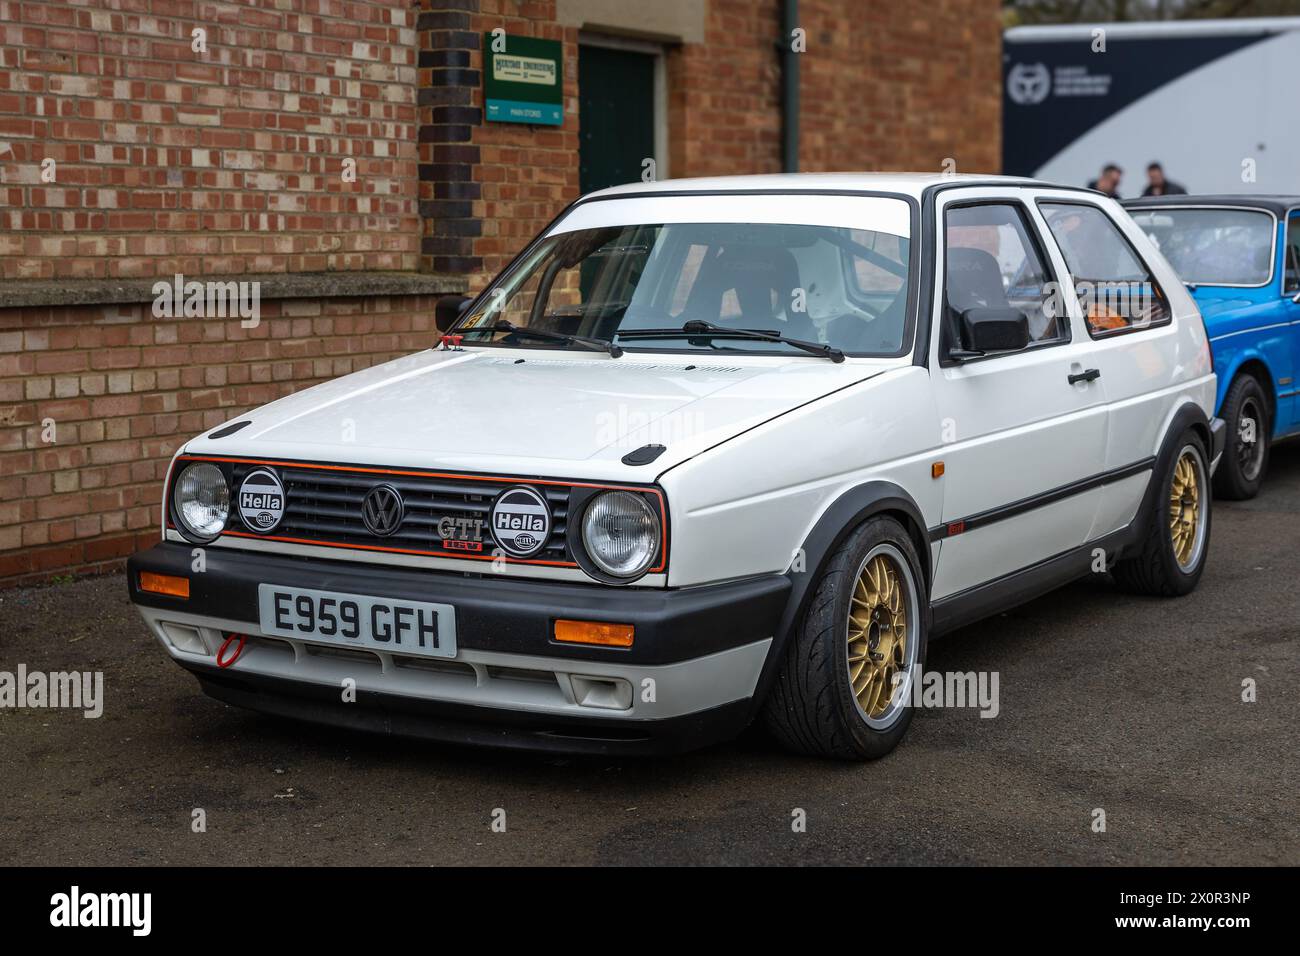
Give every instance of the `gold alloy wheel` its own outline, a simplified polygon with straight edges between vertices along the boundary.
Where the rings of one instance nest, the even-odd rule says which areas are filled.
[[[865,563],[855,584],[850,606],[848,628],[848,665],[850,682],[859,707],[870,720],[881,717],[890,706],[895,676],[907,663],[908,621],[907,617],[908,595],[904,592],[906,578],[894,559],[887,554],[878,554]]]
[[[1184,450],[1177,461],[1171,482],[1169,519],[1174,555],[1179,566],[1185,569],[1192,563],[1197,543],[1201,503],[1201,492],[1198,464],[1192,451]]]

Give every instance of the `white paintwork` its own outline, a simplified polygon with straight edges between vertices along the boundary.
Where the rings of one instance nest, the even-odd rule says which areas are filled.
[[[461,351],[427,350],[299,392],[249,414],[254,424],[227,439],[197,439],[187,446],[187,453],[249,456],[598,480],[641,481],[655,476],[620,463],[621,456],[657,436],[669,449],[655,465],[660,471],[797,406],[907,360],[857,360],[838,365],[802,356],[647,355],[630,352],[619,360],[602,353],[468,346]]]
[[[1168,265],[1115,202],[1007,178],[895,174],[732,177],[629,185],[602,192],[611,200],[579,205],[554,227],[559,230],[641,221],[708,221],[715,216],[767,222],[846,222],[855,208],[874,218],[863,227],[913,231],[903,199],[919,200],[929,186],[943,185],[927,236],[942,236],[943,208],[952,201],[1002,197],[1024,200],[1055,272],[1065,275],[1065,263],[1033,204],[1037,197],[1093,202],[1118,222],[1170,296],[1175,318],[1166,327],[1097,341],[1088,335],[1077,301],[1067,296],[1072,343],[946,368],[938,364],[937,323],[917,347],[928,360],[850,358],[840,365],[809,355],[682,354],[642,342],[620,359],[590,351],[489,347],[425,351],[299,393],[247,414],[253,425],[225,439],[197,438],[185,452],[399,466],[596,481],[658,482],[668,497],[671,542],[668,573],[640,580],[638,586],[690,586],[788,570],[810,530],[842,494],[870,479],[893,481],[915,500],[929,529],[1154,456],[1177,410],[1188,402],[1213,415],[1214,380],[1200,316]],[[1147,480],[1137,475],[932,544],[936,600],[1086,543],[1131,521]],[[244,539],[235,546],[322,557],[482,572],[473,562],[375,554]],[[652,467],[623,465],[621,455],[647,441],[669,446]],[[856,190],[894,194],[901,198],[757,195],[762,191]],[[579,570],[510,566],[504,574],[585,580]],[[1104,374],[1094,383],[1069,386],[1066,374],[1097,366]],[[644,193],[741,191],[747,196],[640,196]],[[946,474],[932,479],[931,464],[943,460]],[[943,274],[941,241],[932,263]],[[935,298],[920,305],[926,314],[938,307]]]
[[[1183,402],[1193,402],[1212,416],[1214,381],[1202,323],[1193,303],[1163,257],[1158,257],[1117,202],[1068,190],[1011,188],[975,188],[948,190],[936,205],[935,229],[941,236],[944,209],[952,203],[981,199],[1023,200],[1057,277],[1070,272],[1034,200],[1087,202],[1109,213],[1141,253],[1172,302],[1174,322],[1155,329],[1097,340],[1090,337],[1079,302],[1071,293],[1066,297],[1071,333],[1069,343],[946,368],[940,367],[938,334],[928,344],[939,418],[952,423],[955,440],[943,449],[947,479],[941,524],[958,520],[1137,462],[1157,452],[1169,419]],[[1147,481],[1143,475],[1071,496],[1056,503],[943,540],[931,598],[939,599],[1047,559],[1126,526],[1135,514]],[[1096,367],[1102,376],[1093,382],[1068,385],[1067,375]],[[937,270],[943,271],[943,244],[936,251]],[[937,282],[932,308],[939,309],[942,293]]]
[[[1004,40],[1010,43],[1025,42],[1065,42],[1091,44],[1100,30],[1110,39],[1133,39],[1178,38],[1233,35],[1264,35],[1300,29],[1300,17],[1244,17],[1237,19],[1204,19],[1173,21],[1104,22],[1018,26],[1004,30]]]

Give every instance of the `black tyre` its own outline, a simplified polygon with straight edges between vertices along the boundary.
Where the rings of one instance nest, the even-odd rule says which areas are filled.
[[[1225,447],[1214,478],[1213,488],[1217,497],[1232,500],[1251,499],[1257,494],[1267,468],[1270,444],[1271,426],[1267,396],[1258,379],[1245,373],[1234,380],[1225,396],[1222,409],[1222,416],[1227,425]]]
[[[1209,546],[1211,523],[1211,503],[1208,456],[1203,441],[1193,429],[1187,429],[1179,438],[1176,452],[1161,474],[1152,477],[1160,482],[1153,512],[1134,553],[1118,561],[1112,571],[1115,580],[1125,590],[1135,593],[1162,596],[1180,596],[1194,589],[1203,571]]]
[[[928,599],[922,567],[913,543],[903,526],[891,517],[879,516],[860,524],[831,556],[815,588],[807,610],[785,648],[783,663],[764,707],[764,723],[779,742],[795,752],[849,760],[875,759],[889,753],[903,736],[912,718],[911,687],[923,671],[928,627]]]

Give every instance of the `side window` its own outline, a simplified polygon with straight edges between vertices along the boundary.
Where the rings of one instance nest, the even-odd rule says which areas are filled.
[[[1284,269],[1284,293],[1293,294],[1300,290],[1300,213],[1294,212],[1289,215],[1287,222],[1285,258]]]
[[[1071,272],[1075,287],[1091,336],[1097,337],[1167,324],[1171,316],[1166,296],[1123,234],[1105,212],[1094,206],[1075,203],[1040,202],[1040,208]]]
[[[1057,316],[1054,282],[1022,209],[1014,203],[994,203],[949,207],[945,213],[945,276],[944,281],[946,322],[944,332],[948,345],[956,340],[961,314],[971,308],[1009,308],[1021,311],[1028,320],[1031,347],[1068,341],[1069,335],[1068,321]]]

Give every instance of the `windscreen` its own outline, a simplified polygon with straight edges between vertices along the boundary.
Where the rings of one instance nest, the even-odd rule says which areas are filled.
[[[837,348],[854,355],[897,355],[905,346],[911,250],[908,238],[879,229],[834,225],[767,222],[651,222],[600,226],[557,233],[542,240],[483,297],[458,328],[470,343],[478,339],[502,344],[501,322],[518,328],[614,341],[627,348],[791,352],[787,344],[721,336],[686,336],[682,331],[689,322],[704,322],[730,329],[759,331]],[[535,348],[563,347],[563,341],[527,336],[505,337],[506,343]]]
[[[1265,212],[1237,209],[1168,209],[1132,210],[1132,217],[1166,257],[1184,283],[1202,285],[1260,286],[1269,282],[1272,270],[1274,230],[1273,219]]]

